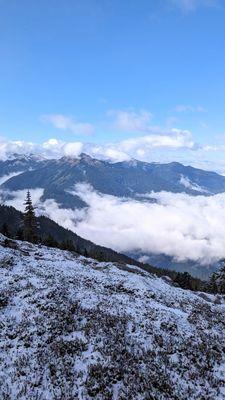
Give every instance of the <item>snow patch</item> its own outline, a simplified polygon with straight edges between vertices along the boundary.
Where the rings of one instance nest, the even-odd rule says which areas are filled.
[[[154,399],[166,400],[174,398],[196,400],[201,398],[218,400],[224,398],[225,370],[225,333],[224,329],[225,303],[221,297],[222,304],[214,304],[215,297],[211,295],[209,301],[200,297],[198,293],[183,290],[169,285],[163,280],[145,272],[136,267],[132,267],[132,273],[112,263],[102,263],[65,251],[17,241],[17,250],[2,246],[5,237],[0,235],[0,392],[0,398],[15,400],[66,398],[85,400],[110,398],[115,400],[124,398],[145,400],[150,394]]]
[[[181,175],[180,182],[185,188],[190,189],[196,191],[200,193],[206,193],[210,194],[211,193],[207,190],[203,188],[197,184],[193,182],[187,177],[186,177],[183,175]]]
[[[13,177],[17,176],[23,173],[25,171],[17,171],[19,172],[15,172],[5,175],[1,176],[0,179],[0,185],[1,185]]]

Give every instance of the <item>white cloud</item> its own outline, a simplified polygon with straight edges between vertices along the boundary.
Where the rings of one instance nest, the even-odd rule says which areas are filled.
[[[194,149],[196,145],[193,140],[191,133],[186,130],[172,129],[160,130],[147,134],[149,135],[140,136],[114,143],[107,143],[102,145],[98,145],[90,143],[74,142],[67,142],[56,139],[53,138],[39,145],[35,143],[19,141],[0,141],[0,159],[5,159],[14,153],[21,154],[32,154],[30,153],[40,154],[45,157],[52,158],[56,157],[57,158],[64,156],[71,156],[76,157],[82,152],[86,152],[91,155],[102,158],[107,158],[116,161],[126,160],[132,157],[143,158],[147,160],[150,151],[157,148],[174,149],[186,148],[190,149]]]
[[[76,224],[79,220],[83,220],[85,216],[85,211],[84,209],[78,210],[64,209],[60,208],[56,201],[52,199],[47,199],[46,201],[40,204],[39,202],[38,213],[39,215],[43,215],[47,216],[51,219],[53,220],[60,225],[76,233]]]
[[[188,130],[172,129],[168,129],[166,130],[160,130],[141,136],[137,136],[129,139],[114,143],[110,143],[102,145],[84,145],[83,151],[97,158],[109,159],[113,161],[120,161],[127,160],[131,158],[135,158],[144,161],[160,161],[165,160],[163,155],[156,154],[156,152],[165,151],[168,157],[170,151],[174,152],[186,150],[193,151],[198,149],[198,145],[194,141],[191,134]],[[171,161],[174,160],[175,154],[171,156]]]
[[[140,251],[145,254],[151,253],[158,254],[164,253],[180,261],[191,259],[204,265],[218,260],[225,257],[225,211],[225,193],[212,196],[190,196],[186,194],[178,194],[166,192],[152,193],[147,197],[156,199],[157,203],[120,198],[95,192],[88,184],[78,184],[73,193],[77,195],[88,204],[88,208],[80,210],[62,209],[54,200],[49,199],[41,204],[40,200],[44,190],[40,188],[31,190],[33,201],[40,213],[47,215],[61,225],[98,244],[109,247],[121,252]],[[26,190],[10,193],[14,199],[6,201],[8,205],[12,205],[18,209],[23,210],[23,204],[26,194]]]
[[[131,156],[127,153],[122,150],[118,144],[118,146],[114,144],[110,144],[104,146],[98,145],[100,146],[94,146],[90,145],[86,147],[85,152],[86,152],[92,156],[98,158],[103,159],[110,160],[113,162],[117,162],[130,160]]]
[[[44,115],[42,118],[43,121],[51,123],[54,127],[60,130],[67,131],[77,135],[89,135],[94,133],[94,127],[92,124],[88,123],[83,123],[75,121],[73,118],[60,114],[52,114],[48,115]]]
[[[186,130],[180,130],[174,128],[159,134],[155,134],[147,135],[140,137],[133,138],[125,140],[120,143],[120,149],[125,150],[123,151],[129,152],[133,151],[136,152],[141,149],[141,150],[146,151],[159,147],[174,148],[185,148],[185,147],[190,149],[194,148],[195,144],[192,137],[190,131]]]
[[[32,142],[18,141],[20,140],[14,141],[8,141],[3,138],[0,137],[0,160],[3,160],[8,158],[9,156],[15,154],[13,153],[20,154],[27,154],[33,151],[34,145]]]
[[[6,191],[0,191],[0,201],[3,201],[5,205],[12,206],[18,210],[23,212],[24,210],[24,203],[26,196],[27,192],[26,188],[25,190],[11,191],[12,192]],[[41,204],[40,200],[43,195],[44,191],[45,190],[41,188],[37,188],[35,189],[29,189],[31,194],[33,205],[40,208]],[[6,197],[10,196],[10,199],[6,200],[5,201]]]
[[[83,151],[86,152],[92,156],[103,159],[109,159],[112,161],[121,161],[133,158],[144,161],[165,161],[165,157],[171,157],[171,161],[178,156],[176,152],[188,150],[189,151],[195,151],[198,147],[194,141],[190,132],[186,130],[172,129],[167,130],[142,136],[135,137],[115,143],[110,143],[102,145],[94,146],[90,144],[84,146]],[[173,155],[169,153],[173,151]],[[162,152],[166,153],[163,156]]]
[[[136,112],[132,110],[109,110],[106,115],[113,117],[113,127],[117,129],[118,130],[128,132],[148,132],[151,128],[151,127],[150,123],[153,116],[149,111],[145,110],[141,110],[138,112]]]
[[[208,197],[200,196],[194,197],[183,194],[177,194],[162,192],[150,196],[158,199],[158,204],[153,204],[121,199],[112,196],[102,195],[92,191],[88,186],[78,185],[76,192],[90,207],[84,218],[77,223],[76,232],[81,235],[100,244],[122,251],[140,250],[143,252],[164,253],[182,261],[190,259],[204,263],[212,262],[225,256],[225,225],[221,223],[225,218],[225,194]]]
[[[51,139],[45,142],[44,142],[42,146],[45,154],[45,156],[49,156],[58,158],[59,157],[66,156],[77,157],[82,151],[83,147],[83,143],[81,142],[65,142],[55,139]]]
[[[33,142],[17,141],[9,141],[2,139],[0,141],[0,160],[5,160],[11,157],[12,159],[16,155],[27,155],[34,154],[39,155],[43,157],[50,158],[59,158],[65,156],[77,157],[83,150],[84,143],[80,142],[67,142],[53,138],[41,144],[38,144]]]
[[[149,196],[157,199],[158,203],[154,204],[130,200],[119,199],[113,196],[98,194],[85,185],[78,185],[75,192],[90,206],[83,219],[78,221],[75,229],[77,233],[99,244],[113,248],[118,251],[125,251],[140,250],[146,253],[164,253],[182,261],[190,259],[204,263],[212,262],[225,256],[225,224],[221,223],[225,218],[225,194],[209,197],[199,196],[195,197],[184,194],[176,194],[164,192],[153,194]]]

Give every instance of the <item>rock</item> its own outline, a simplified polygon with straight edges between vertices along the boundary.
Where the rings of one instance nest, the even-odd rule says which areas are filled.
[[[162,276],[161,279],[169,285],[175,287],[179,287],[179,284],[173,281],[172,278],[171,278],[168,276]]]
[[[222,303],[221,298],[219,295],[216,295],[214,300],[214,304],[221,304]]]
[[[21,249],[21,253],[25,256],[30,256],[30,253],[28,251],[22,250]]]
[[[208,302],[212,302],[211,298],[207,296],[207,294],[202,292],[201,293],[197,293],[198,296],[204,300]]]
[[[17,250],[19,249],[18,244],[14,241],[9,239],[5,239],[3,246],[9,248],[16,250]]]
[[[172,279],[168,276],[162,276],[161,279],[170,284],[174,283],[173,282]]]

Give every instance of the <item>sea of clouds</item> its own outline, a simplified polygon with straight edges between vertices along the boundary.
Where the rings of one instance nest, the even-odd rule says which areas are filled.
[[[137,200],[120,198],[96,192],[92,187],[86,184],[76,184],[73,193],[77,195],[87,204],[87,208],[79,210],[63,209],[52,198],[43,202],[40,200],[44,189],[31,190],[33,200],[39,214],[45,214],[61,225],[75,232],[79,235],[98,244],[109,247],[121,252],[139,251],[143,253],[165,254],[173,257],[179,261],[194,260],[204,265],[218,260],[225,257],[225,193],[212,196],[192,196],[185,194],[178,194],[167,192],[152,193],[148,194],[149,200],[141,198]],[[23,211],[23,201],[27,191],[10,192],[11,198],[7,203]]]

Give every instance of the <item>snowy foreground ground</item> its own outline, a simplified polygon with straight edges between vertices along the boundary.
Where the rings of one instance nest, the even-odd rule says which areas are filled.
[[[156,278],[134,267],[98,262],[68,252],[17,242],[18,249],[4,248],[1,244],[5,238],[0,236],[0,400],[24,399],[28,400],[117,399],[126,400],[135,399],[139,400],[164,399],[190,400],[225,399],[225,303],[223,298],[206,295],[185,291],[169,285],[162,279]]]

